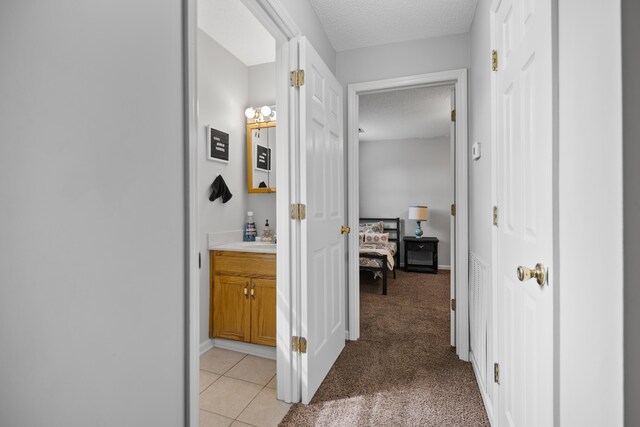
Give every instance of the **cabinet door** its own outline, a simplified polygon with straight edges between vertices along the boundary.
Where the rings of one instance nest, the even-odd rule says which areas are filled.
[[[276,280],[272,279],[251,279],[252,294],[251,297],[251,342],[257,344],[272,346],[276,346]]]
[[[248,342],[250,339],[250,319],[251,315],[250,311],[251,303],[249,296],[250,279],[243,277],[236,276],[214,275],[213,298],[213,335],[215,337]]]

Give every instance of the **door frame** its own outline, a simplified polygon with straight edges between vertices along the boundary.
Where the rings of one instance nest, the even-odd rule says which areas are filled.
[[[278,380],[277,398],[289,402],[300,401],[300,387],[295,356],[292,351],[290,338],[295,332],[296,297],[292,279],[299,273],[295,271],[299,254],[295,247],[295,241],[299,238],[295,223],[289,219],[289,206],[297,190],[297,182],[293,178],[296,166],[295,150],[296,112],[297,106],[289,88],[288,71],[297,65],[297,52],[290,51],[288,42],[302,33],[279,0],[240,0],[276,40],[276,71],[277,75],[276,102],[278,109],[278,121],[277,136],[283,147],[277,150],[277,161],[282,167],[278,168],[276,179],[279,190],[276,194],[277,218],[280,225],[277,255],[277,338],[276,353]],[[197,48],[197,0],[182,0],[183,96],[183,107],[185,187],[185,326],[185,426],[199,427],[199,397],[200,315],[199,310],[200,296],[199,241],[198,162],[197,149],[198,145]]]
[[[455,269],[456,309],[456,352],[461,360],[469,361],[468,246],[468,116],[467,93],[467,68],[439,72],[351,84],[348,85],[347,112],[347,164],[348,224],[354,230],[359,221],[359,135],[358,131],[359,113],[359,96],[362,94],[415,87],[450,85],[455,86],[456,114],[455,204],[456,208],[455,264],[451,267]],[[360,335],[359,266],[357,254],[359,250],[357,236],[355,232],[348,235],[348,272],[347,291],[348,295],[347,314],[348,323],[347,339],[356,341]]]

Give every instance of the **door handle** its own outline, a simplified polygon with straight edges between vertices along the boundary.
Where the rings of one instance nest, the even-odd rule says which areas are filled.
[[[523,266],[519,266],[517,269],[517,274],[518,280],[522,282],[535,278],[538,284],[542,286],[546,283],[547,279],[547,273],[546,269],[542,263],[538,263],[533,270]]]
[[[341,228],[341,234],[346,234],[344,233],[349,234],[350,232],[350,227],[346,227],[342,225]]]
[[[252,281],[251,290],[251,295],[252,299],[256,300],[255,299],[255,283],[256,282]]]
[[[244,296],[248,298],[248,290],[249,282],[247,281],[246,280],[245,285],[243,290]]]

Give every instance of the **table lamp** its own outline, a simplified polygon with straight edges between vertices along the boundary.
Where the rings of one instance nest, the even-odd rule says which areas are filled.
[[[417,221],[417,227],[415,233],[416,238],[421,238],[423,234],[420,224],[421,221],[428,221],[428,210],[427,206],[409,206],[408,219]]]

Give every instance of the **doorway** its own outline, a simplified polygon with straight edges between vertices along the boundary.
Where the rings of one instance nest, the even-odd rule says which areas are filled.
[[[452,135],[455,135],[455,149],[452,154],[455,183],[454,187],[455,197],[452,208],[454,230],[452,246],[456,249],[452,252],[451,266],[452,274],[451,298],[453,303],[451,312],[452,342],[459,358],[465,361],[469,361],[468,294],[468,281],[467,164],[467,70],[458,70],[363,83],[350,84],[348,88],[348,132],[349,138],[347,168],[348,206],[348,217],[350,226],[355,229],[355,225],[360,223],[360,193],[359,160],[360,156],[359,137],[359,116],[361,95],[411,88],[447,86],[454,88],[455,121],[452,127]],[[357,340],[360,336],[360,285],[359,240],[356,232],[349,235],[348,292],[348,339]]]
[[[272,81],[270,100],[263,97],[264,91],[254,97],[240,97],[227,105],[222,105],[225,101],[225,93],[230,90],[229,79],[223,79],[227,84],[217,88],[216,96],[221,105],[210,102],[206,107],[199,97],[198,79],[204,78],[197,71],[201,59],[197,49],[203,38],[208,37],[199,27],[198,3],[194,0],[185,3],[185,28],[184,43],[187,54],[185,74],[187,74],[185,131],[187,140],[185,169],[188,176],[187,224],[189,239],[187,243],[188,280],[189,284],[186,299],[188,317],[187,392],[186,402],[189,424],[196,427],[199,423],[199,380],[200,354],[210,347],[212,341],[207,339],[210,300],[203,292],[202,282],[208,275],[209,243],[210,237],[205,229],[205,219],[201,210],[203,194],[209,193],[210,180],[221,174],[236,183],[228,188],[233,195],[230,201],[244,206],[235,213],[229,216],[229,206],[218,199],[210,203],[218,205],[219,215],[211,215],[219,221],[227,221],[233,217],[237,223],[218,234],[216,243],[225,243],[218,238],[242,240],[242,224],[249,208],[256,209],[256,223],[260,228],[268,218],[271,224],[278,223],[275,271],[277,291],[272,293],[278,309],[275,314],[277,325],[281,328],[290,315],[282,301],[290,301],[290,230],[288,212],[290,197],[289,191],[266,191],[263,182],[270,188],[289,181],[290,140],[288,130],[290,124],[289,73],[291,51],[288,42],[300,32],[288,19],[281,19],[267,1],[245,1],[241,3],[218,2],[209,19],[221,17],[220,9],[246,8],[244,12],[256,27],[263,27],[263,37],[275,40],[271,54],[276,62],[264,67],[259,64],[238,64],[240,56],[228,62],[228,66],[210,70],[210,80],[226,72],[235,83],[239,75],[252,74],[246,68],[256,67],[255,81]],[[237,363],[259,356],[276,359],[278,399],[289,402],[297,401],[291,390],[294,383],[291,372],[290,340],[277,338],[275,350],[262,353],[247,351],[246,347],[234,349],[249,354]],[[210,163],[220,168],[202,182],[202,156],[211,153],[204,153],[205,142],[212,128],[229,135],[229,158],[226,163]],[[279,149],[272,147],[274,133],[264,125],[274,118],[263,106],[273,109],[276,105],[277,125],[274,130]],[[257,156],[262,155],[262,160],[250,161],[253,177],[262,176],[255,184],[249,178],[249,160],[245,151],[255,149]],[[202,120],[208,109],[217,109],[220,114],[213,119]],[[229,55],[234,46],[218,46],[219,50]],[[261,393],[267,394],[276,381],[262,387]],[[256,113],[253,125],[248,116],[249,108]],[[249,136],[261,139],[264,143],[254,145]],[[261,199],[251,206],[252,199],[270,197],[268,203]],[[272,212],[267,217],[262,210],[269,208]],[[226,125],[224,119],[233,120],[233,125]],[[277,332],[276,336],[284,337],[289,334]],[[256,280],[256,294],[261,282]],[[205,375],[207,384],[212,375]],[[219,360],[207,360],[215,364]],[[221,378],[229,375],[228,371]]]

